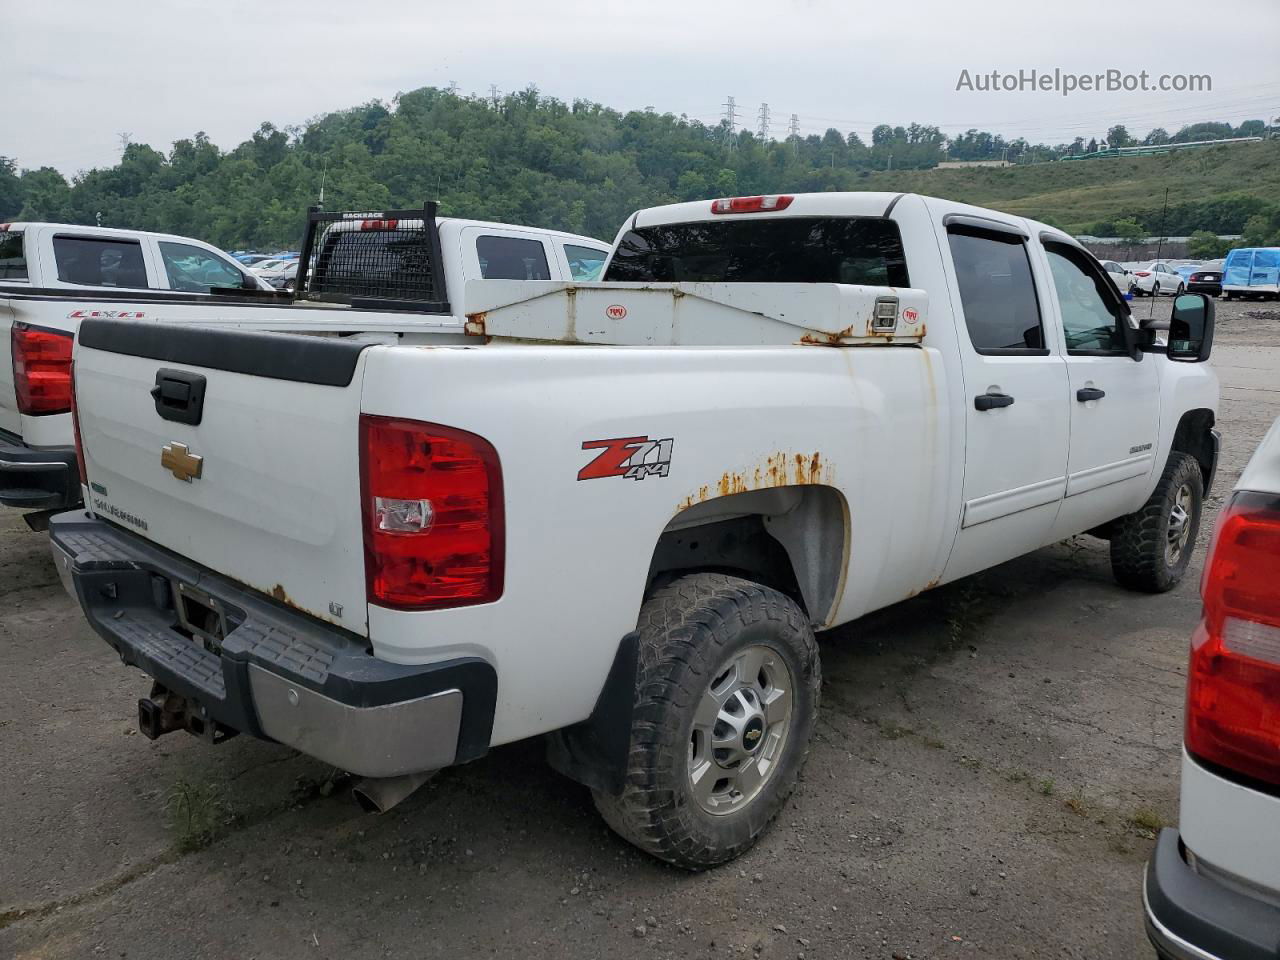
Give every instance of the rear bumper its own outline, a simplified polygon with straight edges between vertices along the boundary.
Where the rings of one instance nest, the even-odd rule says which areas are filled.
[[[483,756],[489,745],[498,680],[491,664],[473,657],[426,665],[393,664],[373,657],[363,639],[315,620],[79,510],[54,516],[49,526],[54,562],[69,593],[79,602],[92,628],[130,665],[140,668],[166,689],[198,705],[204,717],[237,731],[280,742],[359,776],[384,777],[435,769]],[[183,628],[178,607],[193,592],[212,605],[226,624],[220,641],[196,639]]]
[[[1194,293],[1206,293],[1215,296],[1221,295],[1223,290],[1221,282],[1193,282],[1187,283],[1187,291]]]
[[[72,507],[81,502],[81,492],[75,451],[73,447],[42,449],[34,449],[21,444],[0,439],[0,504],[13,507],[52,509]]]
[[[1147,866],[1144,884],[1144,903],[1148,936],[1163,960],[1277,960],[1280,956],[1280,909],[1240,893],[1194,871],[1184,858],[1177,830],[1167,828],[1161,832],[1154,852]]]

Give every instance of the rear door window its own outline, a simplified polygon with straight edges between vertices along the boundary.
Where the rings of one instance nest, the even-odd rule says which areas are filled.
[[[540,241],[522,238],[490,235],[478,237],[476,243],[482,279],[551,280],[544,244]]]
[[[1025,241],[1017,235],[952,226],[948,235],[965,321],[973,347],[980,354],[1048,354],[1035,286]]]
[[[245,281],[245,275],[227,261],[202,248],[187,244],[160,240],[159,245],[161,257],[170,289],[192,292],[208,293],[211,288],[241,288]]]
[[[605,261],[608,255],[607,251],[594,248],[571,244],[564,244],[564,250],[569,266],[572,280],[584,282],[598,280]]]
[[[620,242],[604,279],[612,281],[655,282],[752,282],[829,283],[910,286],[906,261],[897,224],[883,218],[819,218],[787,217],[692,222],[652,226],[629,231]]]
[[[148,282],[141,246],[138,241],[86,237],[54,236],[53,243],[59,281],[78,285],[129,288],[148,288]]]
[[[19,231],[11,232],[5,231],[0,233],[0,280],[28,280],[28,270],[24,252],[23,233]]]

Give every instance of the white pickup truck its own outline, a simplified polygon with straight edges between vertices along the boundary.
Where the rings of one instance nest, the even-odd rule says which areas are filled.
[[[279,741],[356,774],[392,784],[545,733],[553,766],[590,787],[608,824],[644,851],[691,870],[723,863],[752,845],[795,786],[817,714],[821,670],[814,633],[1077,533],[1109,537],[1116,578],[1136,590],[1165,591],[1185,572],[1217,458],[1217,379],[1209,365],[1214,305],[1200,294],[1175,300],[1166,343],[1139,325],[1097,261],[1062,231],[1021,218],[922,196],[856,193],[733,198],[640,210],[621,229],[601,283],[471,282],[464,323],[424,313],[383,317],[398,336],[329,338],[89,320],[81,325],[74,364],[86,508],[52,518],[55,564],[97,633],[156,683],[138,709],[148,735],[184,728],[215,740],[240,731]]]
[[[74,332],[84,318],[220,325],[242,328],[333,330],[395,303],[426,295],[444,303],[448,291],[461,291],[466,280],[483,277],[555,280],[577,279],[606,258],[609,246],[593,239],[555,231],[451,218],[435,219],[434,204],[423,210],[370,214],[309,214],[306,237],[316,262],[307,276],[306,312],[292,308],[291,300],[214,248],[189,238],[130,231],[35,223],[0,224],[0,504],[39,509],[27,515],[29,524],[41,525],[50,511],[80,503],[70,418],[71,355]],[[437,252],[428,277],[420,262],[430,248]],[[436,245],[422,241],[428,221],[440,237]],[[410,274],[420,281],[416,291],[403,285]]]

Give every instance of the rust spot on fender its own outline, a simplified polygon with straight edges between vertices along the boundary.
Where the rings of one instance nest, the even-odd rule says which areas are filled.
[[[764,462],[748,470],[724,472],[715,484],[704,484],[679,502],[678,512],[698,504],[713,499],[758,490],[797,485],[825,484],[831,482],[832,470],[819,451],[808,453],[790,453],[781,451],[767,456]]]
[[[482,311],[466,315],[464,331],[467,335],[480,336],[487,336],[486,331],[487,312]]]

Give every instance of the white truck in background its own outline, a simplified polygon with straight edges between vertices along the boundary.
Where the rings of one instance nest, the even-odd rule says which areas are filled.
[[[29,508],[28,523],[41,527],[50,511],[76,505],[81,499],[71,427],[71,356],[74,333],[83,319],[217,325],[248,329],[288,329],[299,326],[318,332],[345,329],[354,317],[367,318],[371,302],[416,295],[399,287],[407,263],[415,265],[428,248],[422,239],[425,222],[440,232],[433,296],[445,301],[447,291],[461,291],[467,280],[482,277],[552,280],[580,279],[592,263],[601,265],[610,248],[600,241],[562,232],[452,218],[434,219],[434,204],[422,209],[369,215],[310,213],[306,235],[317,264],[310,271],[305,313],[291,308],[292,297],[275,293],[271,285],[212,246],[190,238],[134,231],[40,223],[0,223],[0,505]],[[325,270],[335,248],[357,251],[342,261],[341,271]]]
[[[280,333],[92,320],[80,326],[74,373],[86,508],[53,517],[49,530],[57,569],[98,635],[155,681],[138,714],[149,737],[182,728],[215,741],[239,731],[278,741],[366,778],[365,794],[391,803],[429,771],[482,756],[492,746],[546,733],[552,765],[590,787],[608,824],[641,849],[688,869],[710,868],[747,850],[781,808],[802,768],[818,707],[820,668],[814,633],[1083,531],[1109,539],[1116,578],[1135,590],[1166,591],[1185,573],[1217,459],[1217,379],[1209,366],[1214,304],[1200,294],[1176,298],[1169,322],[1140,325],[1098,262],[1062,231],[1014,216],[917,195],[834,193],[721,199],[638,211],[619,232],[601,283],[470,282],[463,318],[413,285],[419,308],[348,315],[343,338],[310,336],[308,307],[285,308]]]

